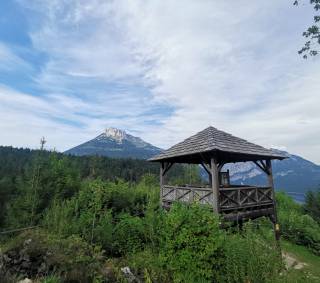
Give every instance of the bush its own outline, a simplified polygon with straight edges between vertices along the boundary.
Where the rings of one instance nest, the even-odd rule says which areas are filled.
[[[303,206],[305,211],[310,215],[320,224],[320,189],[317,189],[319,190],[315,192],[311,191],[307,192],[304,206]]]
[[[65,282],[92,282],[98,273],[103,259],[100,248],[89,244],[79,237],[73,236],[63,239],[57,237],[40,230],[36,230],[23,233],[9,243],[5,249],[3,255],[3,270],[7,273],[19,275],[31,278],[52,274],[58,276]]]
[[[142,218],[136,217],[131,216],[127,214],[122,214],[119,218],[118,222],[115,225],[113,235],[113,248],[114,252],[123,255],[136,252],[142,249],[145,243],[145,239],[144,234],[145,230]]]
[[[296,203],[288,196],[283,193],[277,194],[278,212],[278,216],[281,227],[283,237],[299,245],[303,245],[309,248],[314,254],[320,255],[320,225],[310,216],[304,213],[302,207]]]
[[[174,282],[211,282],[216,276],[218,271],[222,265],[223,247],[225,239],[225,235],[219,228],[219,219],[208,208],[197,205],[188,208],[180,204],[176,204],[166,216],[162,227],[161,236],[161,243],[160,258],[164,267],[169,270],[172,275]]]
[[[83,184],[79,194],[74,197],[70,200],[59,202],[54,202],[52,206],[46,211],[43,223],[46,228],[51,231],[62,237],[66,237],[75,234],[82,237],[91,243],[99,243],[108,254],[113,255],[118,255],[140,249],[144,239],[144,230],[140,216],[144,216],[148,203],[158,203],[158,198],[155,197],[154,190],[149,190],[154,179],[145,177],[139,185],[130,187],[128,183],[120,181],[116,183],[104,182],[100,180],[88,181]]]
[[[172,275],[169,270],[164,267],[162,261],[159,256],[159,254],[156,250],[147,247],[143,250],[136,253],[127,255],[121,262],[122,266],[130,266],[132,272],[144,282],[162,283],[163,282],[172,282]]]
[[[277,277],[281,266],[281,258],[275,247],[274,235],[266,235],[252,224],[247,224],[242,232],[230,230],[224,230],[220,228],[219,218],[215,215],[208,208],[196,205],[188,207],[181,204],[175,204],[169,212],[163,212],[155,210],[147,211],[144,221],[145,230],[148,236],[147,244],[143,250],[130,255],[124,263],[133,268],[135,274],[139,275],[143,279],[155,282],[270,282]]]
[[[60,278],[54,275],[50,275],[50,276],[45,277],[41,283],[60,283],[62,282]]]

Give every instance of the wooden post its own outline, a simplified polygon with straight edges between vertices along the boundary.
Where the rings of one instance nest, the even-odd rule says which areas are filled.
[[[160,205],[162,208],[163,204],[163,200],[162,202],[163,196],[163,189],[164,181],[164,177],[163,172],[164,174],[165,163],[163,162],[161,162],[160,171]]]
[[[172,166],[173,164],[173,162],[161,162],[160,171],[160,204],[162,207],[163,203],[162,199],[163,197],[163,187],[166,183],[166,179],[165,176],[166,174]]]
[[[218,167],[216,158],[211,158],[211,180],[213,195],[213,210],[215,213],[219,213],[219,178]]]
[[[274,227],[274,231],[276,240],[279,241],[280,239],[280,228],[277,217],[276,201],[275,197],[274,186],[273,177],[271,160],[269,159],[267,160],[266,161],[266,166],[268,177],[268,182],[270,187],[271,187],[273,202],[273,215],[271,219],[273,223]]]

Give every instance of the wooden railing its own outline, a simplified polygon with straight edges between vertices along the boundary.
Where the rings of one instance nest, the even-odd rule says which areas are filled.
[[[269,187],[236,187],[234,188],[224,188],[220,189],[219,194],[219,206],[221,211],[227,211],[229,210],[250,208],[258,207],[256,208],[267,206],[273,204],[273,200],[272,189]]]
[[[203,204],[212,205],[213,203],[213,196],[212,189],[206,188],[192,187],[170,186],[166,185],[161,188],[162,203],[171,205],[170,204],[175,201],[188,202],[188,203],[197,202]]]
[[[219,193],[219,210],[226,213],[240,209],[263,208],[267,206],[273,205],[273,198],[272,189],[269,187],[238,187],[220,188]],[[178,201],[190,203],[195,202],[208,205],[213,206],[213,194],[211,188],[206,188],[183,186],[172,186],[165,185],[161,189],[162,204],[169,207],[172,202]]]

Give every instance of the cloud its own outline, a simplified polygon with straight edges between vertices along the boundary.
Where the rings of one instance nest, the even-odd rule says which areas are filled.
[[[10,47],[5,44],[1,42],[0,43],[0,71],[3,72],[12,72],[17,70],[18,69],[22,69],[25,71],[30,71],[32,68],[30,64],[17,55],[16,55],[14,51],[12,51]]]
[[[320,116],[317,106],[320,102],[318,78],[320,74],[319,59],[304,61],[298,56],[297,51],[303,42],[301,34],[310,21],[311,13],[307,7],[296,8],[286,1],[238,1],[232,4],[219,1],[123,1],[66,1],[62,0],[40,1],[28,1],[29,20],[34,23],[30,35],[34,49],[47,54],[48,60],[38,73],[33,76],[34,82],[42,95],[31,103],[33,98],[25,95],[17,103],[22,108],[17,110],[12,106],[15,95],[10,94],[13,100],[6,102],[9,108],[20,113],[30,109],[35,128],[38,122],[52,126],[59,137],[54,144],[59,150],[97,134],[107,125],[124,128],[161,147],[167,147],[210,125],[266,146],[285,147],[290,151],[303,155],[320,163],[319,126]],[[37,107],[29,109],[34,102]]]
[[[117,11],[125,10],[119,20],[127,19],[127,35],[136,51],[142,57],[149,56],[156,61],[145,77],[157,82],[152,90],[155,98],[174,106],[176,110],[163,124],[157,132],[148,135],[154,142],[161,140],[168,146],[209,125],[213,125],[266,146],[286,146],[291,151],[299,153],[319,162],[319,147],[317,142],[320,137],[320,132],[314,130],[320,126],[316,108],[320,103],[318,78],[320,70],[318,60],[305,62],[297,54],[300,44],[300,34],[311,15],[305,10],[296,10],[285,1],[269,1],[265,3],[250,1],[240,1],[232,5],[215,1],[185,2],[183,6],[173,2],[162,1],[155,5],[135,1],[132,5],[119,5]]]
[[[133,115],[122,113],[119,115],[116,109],[100,104],[99,100],[87,102],[79,97],[74,97],[63,95],[52,94],[44,96],[36,96],[14,90],[0,84],[0,132],[3,133],[1,139],[1,144],[6,145],[12,145],[22,147],[37,147],[40,136],[45,136],[48,141],[48,146],[52,149],[65,150],[89,139],[99,134],[105,127],[115,125],[121,128],[129,128],[131,124],[142,124],[146,122],[144,115],[137,117],[138,111]],[[156,115],[151,115],[150,119],[157,119]],[[135,130],[139,130],[138,126]]]

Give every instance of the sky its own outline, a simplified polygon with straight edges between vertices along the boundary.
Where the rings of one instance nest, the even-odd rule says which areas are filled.
[[[114,0],[7,0],[0,2],[0,144],[21,147],[38,148],[41,136],[47,139],[46,148],[63,151],[97,136],[107,127],[117,127],[162,148],[166,148],[202,130],[210,125],[263,146],[286,150],[320,164],[320,56],[304,60],[297,52],[304,44],[302,33],[312,22],[313,11],[310,5],[293,6],[291,0],[273,0],[265,1],[247,0],[229,1],[207,0],[151,0]]]

